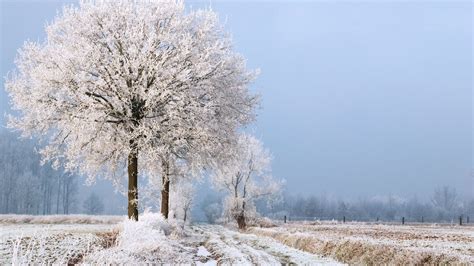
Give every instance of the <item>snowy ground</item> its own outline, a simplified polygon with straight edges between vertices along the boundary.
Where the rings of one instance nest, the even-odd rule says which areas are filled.
[[[342,263],[354,264],[474,264],[474,226],[404,225],[394,225],[326,222],[281,224],[280,226],[268,228],[251,228],[244,233],[219,225],[197,224],[183,227],[181,222],[173,220],[167,221],[157,214],[148,213],[140,216],[140,222],[127,221],[124,217],[64,216],[0,216],[0,264],[26,264],[33,262],[40,264],[60,264],[73,263],[96,264],[110,264],[163,263],[204,265],[229,264],[250,265],[254,264],[267,265],[295,264],[312,265],[334,265]]]
[[[102,249],[102,239],[96,234],[106,231],[111,230],[112,225],[92,224],[0,224],[0,265],[12,263],[17,264],[27,264],[30,262],[36,262],[41,264],[56,263],[64,263],[73,262],[86,253]]]
[[[248,265],[252,264],[281,265],[282,263],[307,264],[315,265],[320,264],[333,265],[340,264],[335,261],[289,247],[272,238],[239,232],[219,225],[203,225],[199,224],[182,228],[182,224],[165,222],[157,214],[142,215],[139,223],[125,221],[113,223],[117,218],[104,218],[102,223],[88,224],[87,222],[79,223],[68,221],[64,223],[46,224],[45,219],[58,222],[59,218],[53,219],[46,217],[34,217],[38,223],[31,223],[32,219],[25,217],[18,219],[9,216],[9,221],[26,221],[30,223],[13,223],[0,222],[0,264],[25,264],[32,262],[44,264],[57,263],[61,264],[70,263],[103,264],[128,263],[182,263],[200,265],[233,264]],[[80,221],[85,221],[83,216]]]
[[[320,264],[329,265],[338,265],[341,264],[331,259],[324,258],[286,246],[268,237],[263,237],[245,233],[241,233],[216,225],[199,225],[192,228],[195,232],[203,235],[206,240],[204,245],[213,255],[217,259],[219,263],[228,264],[250,264],[279,265],[283,264],[314,265]]]
[[[425,224],[409,225],[388,225],[380,224],[348,223],[344,224],[327,222],[317,223],[293,223],[271,228],[254,228],[249,231],[261,236],[268,236],[287,245],[316,254],[330,257],[351,264],[425,264],[447,264],[455,263],[474,264],[474,226],[470,225],[466,226],[436,225]]]

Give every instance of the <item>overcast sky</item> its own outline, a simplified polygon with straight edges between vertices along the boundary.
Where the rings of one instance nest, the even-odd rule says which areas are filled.
[[[260,68],[262,73],[252,89],[262,94],[263,100],[257,123],[251,129],[274,154],[274,176],[286,179],[289,192],[306,194],[317,193],[348,197],[391,194],[409,196],[416,194],[423,197],[429,195],[436,186],[451,185],[464,195],[474,195],[474,177],[472,173],[472,59],[472,3],[468,1],[419,1],[415,3],[388,1],[383,3],[374,1],[327,1],[309,2],[262,1],[256,2],[212,1],[212,7],[220,16],[233,36],[236,49],[247,57],[249,68]],[[44,24],[53,18],[64,2],[42,1],[1,1],[1,73],[3,77],[12,69],[16,52],[25,40],[41,40],[45,37]],[[9,112],[8,99],[2,84],[0,95],[0,113]],[[195,1],[190,4],[195,8],[210,4]],[[5,119],[1,116],[0,124],[5,125]]]

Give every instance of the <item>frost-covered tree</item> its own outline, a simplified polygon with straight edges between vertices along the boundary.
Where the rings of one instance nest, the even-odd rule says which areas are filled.
[[[455,213],[459,207],[459,203],[457,193],[455,189],[448,186],[445,186],[436,188],[433,194],[432,201],[433,206],[434,206],[438,213],[438,219],[443,219],[443,218],[447,220],[452,219],[455,215]]]
[[[177,184],[173,184],[171,191],[171,197],[170,195],[171,203],[171,208],[176,216],[181,219],[185,222],[189,219],[191,208],[194,202],[195,190],[193,183],[188,180],[184,179],[178,179]]]
[[[432,201],[432,202],[434,206],[444,210],[449,211],[456,207],[457,201],[457,194],[455,189],[448,186],[442,186],[444,187],[436,188],[433,194]]]
[[[240,229],[245,229],[248,218],[256,216],[255,200],[265,197],[276,196],[281,188],[281,183],[272,178],[270,166],[271,158],[269,151],[264,148],[261,141],[250,135],[243,133],[239,137],[234,145],[226,149],[227,159],[219,164],[213,172],[212,179],[214,184],[228,193],[224,201],[224,215],[228,218],[234,219],[237,223]]]
[[[118,185],[128,173],[128,217],[138,220],[138,200],[137,181],[139,172],[149,178],[161,175],[163,188],[162,212],[166,218],[168,214],[169,176],[169,165],[178,160],[185,161],[194,172],[207,163],[207,158],[233,137],[238,127],[251,121],[254,117],[253,112],[257,99],[248,93],[248,84],[255,78],[255,73],[246,70],[244,58],[233,51],[231,40],[220,25],[216,14],[210,10],[186,10],[183,1],[161,0],[125,1],[82,1],[78,7],[69,6],[46,28],[47,38],[43,43],[26,42],[20,52],[16,62],[19,72],[7,77],[6,88],[11,98],[12,109],[18,111],[18,116],[9,118],[9,126],[21,130],[24,136],[40,135],[46,144],[41,152],[45,160],[52,160],[56,165],[63,161],[65,169],[86,175],[91,183],[98,176],[103,176]]]

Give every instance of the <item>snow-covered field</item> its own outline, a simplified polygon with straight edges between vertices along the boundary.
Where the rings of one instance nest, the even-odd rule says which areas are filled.
[[[175,220],[165,221],[159,214],[147,213],[140,217],[140,222],[127,221],[124,217],[72,216],[0,216],[0,264],[25,264],[32,262],[43,264],[64,264],[68,263],[109,264],[159,263],[207,265],[226,264],[252,265],[315,264],[335,265],[343,263],[356,264],[433,264],[457,263],[474,264],[474,226],[424,225],[394,225],[351,223],[346,224],[326,222],[281,224],[277,227],[265,228],[254,227],[242,232],[219,225],[195,224],[191,226],[185,225]]]
[[[345,223],[317,222],[315,223],[293,223],[271,228],[253,228],[248,231],[261,236],[267,236],[293,247],[312,253],[334,258],[339,261],[351,264],[421,264],[425,263],[432,264],[460,263],[467,264],[474,264],[474,226],[470,225],[466,226],[436,225],[427,224],[407,225],[392,225],[357,223]]]
[[[45,264],[53,263],[57,264],[76,263],[94,264],[137,263],[181,263],[201,265],[230,264],[254,264],[279,265],[283,263],[306,264],[315,265],[319,264],[334,265],[341,264],[333,260],[289,247],[272,238],[239,232],[222,226],[198,224],[184,227],[177,221],[166,222],[158,214],[146,214],[141,216],[139,222],[124,221],[122,217],[119,222],[116,217],[96,219],[98,217],[71,217],[71,221],[63,217],[61,218],[64,223],[53,223],[61,220],[57,217],[29,217],[0,216],[0,260],[0,264],[26,264],[30,262]],[[96,221],[93,224],[83,221]],[[83,223],[73,223],[79,220]],[[45,223],[48,219],[51,223]]]
[[[124,220],[124,216],[110,216],[88,215],[48,215],[44,216],[22,215],[18,215],[13,214],[9,215],[0,215],[0,224],[116,224]]]

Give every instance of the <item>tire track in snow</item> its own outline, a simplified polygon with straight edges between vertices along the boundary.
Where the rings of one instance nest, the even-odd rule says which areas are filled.
[[[324,258],[286,246],[270,238],[258,236],[251,234],[241,233],[227,229],[221,226],[213,225],[200,225],[195,227],[209,237],[205,246],[212,252],[214,256],[218,257],[218,264],[240,264],[279,265],[283,264],[314,265],[320,264],[329,265],[342,265],[331,259]]]
[[[207,239],[204,246],[211,252],[218,262],[220,264],[251,264],[251,260],[249,256],[243,253],[240,249],[233,245],[230,245],[224,241],[225,237],[218,232],[214,232],[209,228],[201,229],[203,233],[207,236]]]

